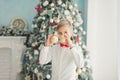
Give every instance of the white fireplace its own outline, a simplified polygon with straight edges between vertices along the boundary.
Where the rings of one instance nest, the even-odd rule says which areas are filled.
[[[22,66],[22,60],[23,52],[25,49],[24,43],[26,38],[24,37],[0,37],[0,80],[18,80],[20,79],[19,76]]]

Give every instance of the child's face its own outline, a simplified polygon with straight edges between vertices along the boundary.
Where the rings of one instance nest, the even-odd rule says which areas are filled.
[[[72,32],[71,28],[67,27],[68,26],[64,27],[65,26],[61,27],[57,30],[59,39],[61,39],[61,37],[63,37],[68,36],[66,37],[70,39],[71,35],[72,37]]]

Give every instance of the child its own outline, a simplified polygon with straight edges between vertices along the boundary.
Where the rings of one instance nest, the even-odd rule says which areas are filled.
[[[71,39],[70,39],[73,33],[73,29],[71,23],[67,20],[61,20],[58,25],[56,30],[58,34],[58,37],[60,41],[60,44],[52,45],[55,43],[51,41],[53,40],[51,40],[53,35],[52,34],[48,36],[48,39],[46,43],[45,42],[45,47],[41,50],[40,57],[40,64],[45,64],[51,61],[52,59],[52,80],[76,80],[76,68],[78,68],[82,67],[83,58],[82,51],[80,47],[74,44],[73,43]]]

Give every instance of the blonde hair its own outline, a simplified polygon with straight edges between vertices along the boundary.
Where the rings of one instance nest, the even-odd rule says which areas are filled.
[[[67,27],[71,28],[72,31],[73,29],[73,27],[71,23],[69,23],[71,22],[65,19],[63,19],[61,20],[60,21],[57,26],[56,30],[57,30],[62,27]]]

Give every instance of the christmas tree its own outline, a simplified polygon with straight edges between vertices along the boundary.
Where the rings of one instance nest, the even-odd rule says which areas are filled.
[[[45,65],[41,65],[39,59],[41,49],[44,45],[47,39],[49,33],[50,34],[54,34],[56,29],[57,25],[61,19],[65,19],[69,20],[72,24],[74,29],[74,34],[72,38],[73,42],[78,45],[82,47],[84,58],[84,67],[80,69],[77,69],[76,72],[78,75],[78,80],[93,80],[91,75],[92,73],[91,66],[89,63],[89,54],[87,49],[86,46],[85,37],[86,39],[86,31],[84,30],[83,29],[82,25],[83,21],[81,17],[81,10],[80,12],[77,8],[77,4],[75,0],[39,0],[39,4],[37,5],[35,9],[37,12],[36,16],[34,18],[33,24],[32,26],[33,30],[27,37],[26,43],[25,44],[27,48],[24,54],[23,65],[24,80],[51,80],[51,62]]]

